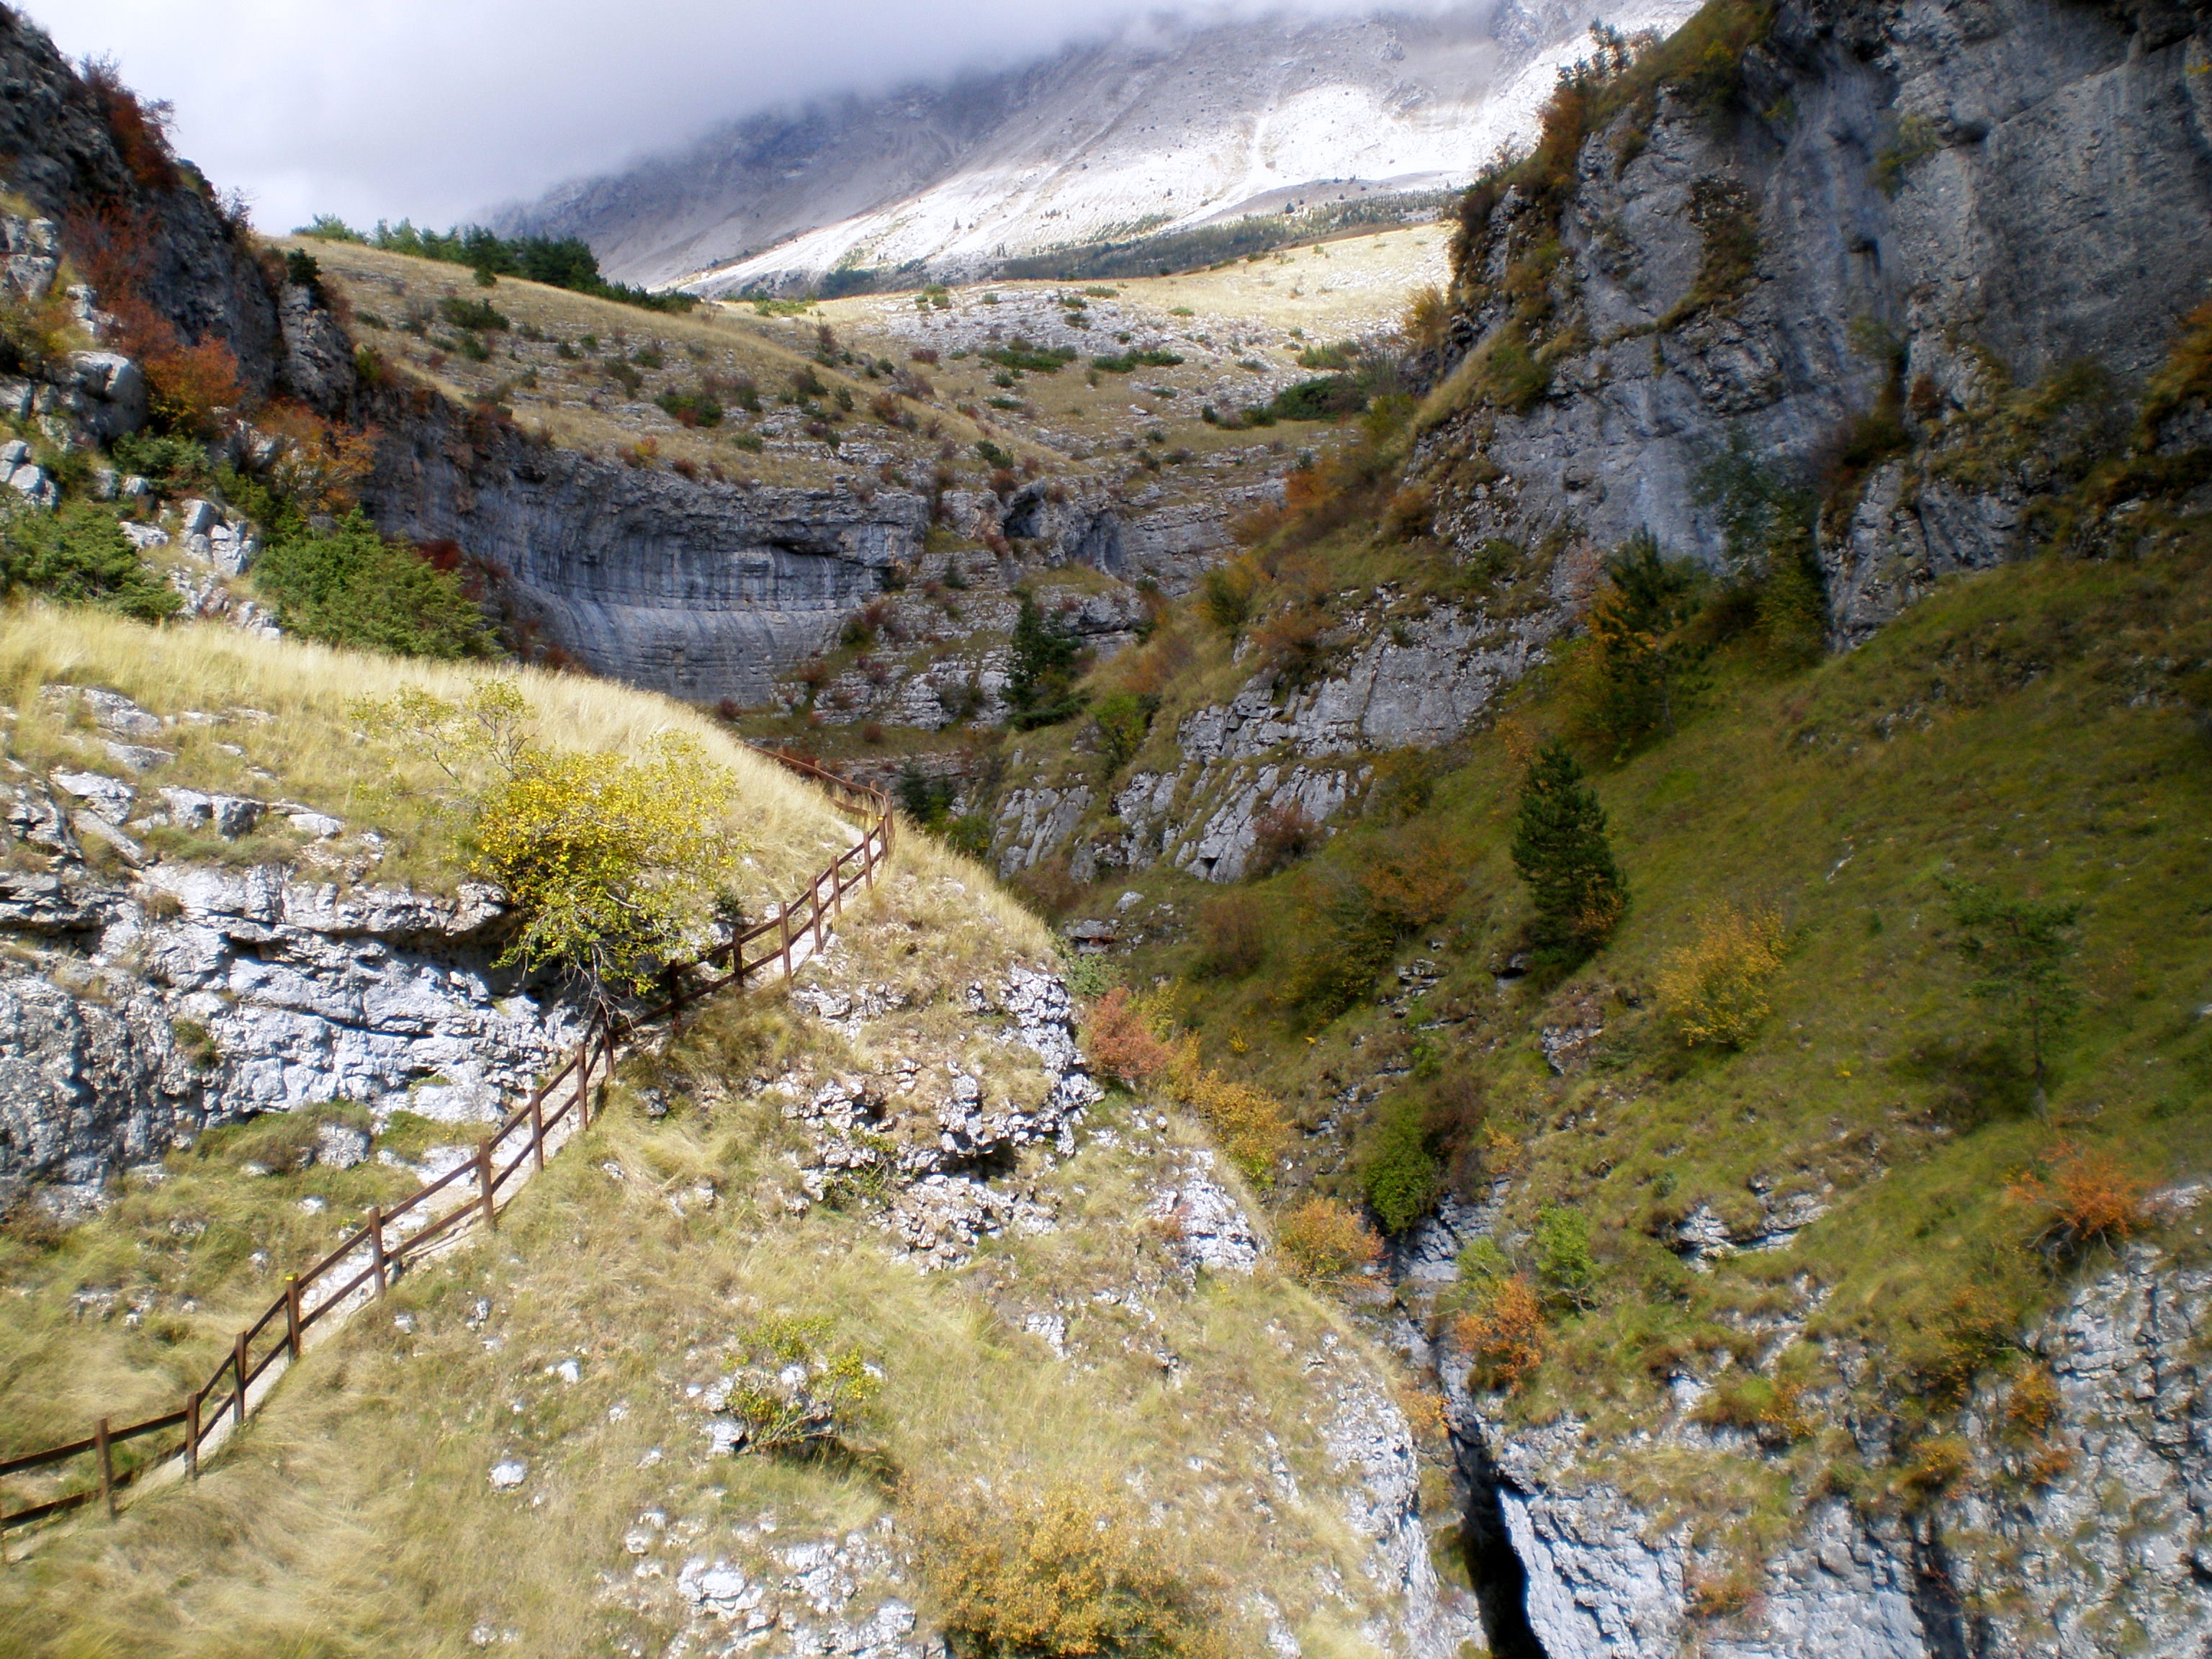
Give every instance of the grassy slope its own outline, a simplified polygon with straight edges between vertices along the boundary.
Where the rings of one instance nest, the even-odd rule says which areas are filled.
[[[1067,1480],[1128,1486],[1154,1507],[1189,1566],[1218,1572],[1238,1608],[1266,1589],[1314,1654],[1365,1654],[1355,1611],[1316,1584],[1317,1569],[1357,1584],[1362,1544],[1345,1528],[1322,1438],[1328,1395],[1376,1363],[1335,1314],[1272,1274],[1183,1286],[1141,1211],[1162,1161],[1192,1145],[1186,1129],[1156,1136],[1113,1103],[1096,1116],[1124,1136],[1052,1169],[1030,1154],[1016,1177],[1060,1206],[1060,1231],[989,1243],[969,1271],[925,1277],[892,1261],[866,1207],[791,1215],[790,1129],[741,1080],[757,1067],[865,1064],[771,993],[713,1006],[667,1056],[635,1060],[589,1143],[559,1158],[505,1216],[500,1233],[420,1273],[319,1350],[196,1490],[149,1492],[122,1517],[45,1535],[29,1560],[0,1576],[0,1647],[28,1654],[465,1654],[477,1626],[514,1632],[521,1651],[662,1652],[682,1622],[668,1584],[687,1553],[731,1557],[760,1571],[759,1520],[774,1516],[778,1544],[872,1525],[911,1493]],[[707,1460],[699,1408],[685,1391],[720,1374],[744,1322],[768,1311],[823,1316],[883,1368],[885,1388],[859,1461]],[[1046,945],[1036,925],[978,893],[979,873],[918,843],[902,854],[886,888],[848,915],[840,983],[902,984],[921,994],[915,1030],[960,1040],[959,987]],[[1018,1327],[1023,1308],[1068,1309],[1072,1359],[1063,1364]],[[688,1090],[691,1102],[657,1125],[638,1109],[645,1081]],[[642,1564],[624,1553],[623,1535],[651,1507],[671,1522]],[[532,1466],[520,1492],[495,1494],[485,1472],[509,1455]],[[1305,1496],[1286,1498],[1268,1476],[1271,1435]],[[1146,1312],[1093,1302],[1102,1288],[1140,1296]],[[575,1385],[548,1374],[564,1358],[580,1363]]]
[[[857,367],[831,369],[815,362],[817,318],[796,319],[781,326],[734,307],[709,307],[689,314],[658,313],[513,277],[482,289],[466,268],[350,245],[305,240],[279,245],[309,251],[354,310],[353,336],[404,372],[463,404],[493,395],[562,447],[609,453],[649,436],[659,446],[661,460],[720,465],[731,477],[794,486],[824,486],[854,469],[825,446],[808,441],[788,451],[747,452],[728,442],[751,418],[732,407],[720,428],[685,428],[653,403],[663,392],[695,389],[703,374],[751,377],[766,409],[778,408],[795,375],[811,370],[830,393],[845,387],[856,399],[856,412],[841,417],[840,433],[888,450],[925,479],[937,441],[896,432],[869,416],[867,405],[888,384],[865,377]],[[489,303],[517,325],[537,329],[544,337],[532,343],[512,330],[489,333],[491,356],[480,364],[435,342],[457,340],[460,332],[434,318],[422,339],[402,331],[410,305],[432,309],[445,297]],[[649,347],[660,350],[664,367],[647,371],[635,398],[605,376],[604,364]],[[980,429],[957,412],[915,406],[964,452]],[[559,343],[580,351],[573,360],[557,356]],[[600,343],[590,349],[579,343],[587,333]]]
[[[377,828],[394,842],[374,878],[448,886],[456,877],[451,827],[425,812],[421,793],[446,781],[427,757],[372,748],[349,709],[360,698],[387,699],[409,684],[456,701],[489,676],[513,674],[536,712],[539,738],[557,746],[629,751],[662,732],[686,733],[737,777],[741,825],[757,847],[745,896],[755,908],[819,867],[824,849],[843,846],[842,823],[815,793],[747,748],[710,717],[672,699],[580,676],[401,660],[292,641],[268,641],[217,623],[149,629],[96,611],[27,605],[0,617],[0,684],[15,712],[6,752],[36,769],[58,764],[119,772],[89,728],[64,726],[38,697],[41,684],[89,685],[115,690],[161,716],[256,709],[276,718],[175,725],[155,740],[179,757],[144,781],[273,798],[280,794],[345,818],[350,829]],[[257,842],[184,849],[237,860],[296,850],[289,843]]]
[[[118,1212],[70,1233],[58,1250],[0,1233],[0,1279],[15,1298],[0,1338],[0,1437],[10,1449],[75,1437],[92,1418],[159,1410],[214,1366],[238,1328],[268,1304],[276,1274],[325,1250],[368,1206],[411,1192],[419,1178],[374,1164],[252,1178],[239,1172],[250,1161],[276,1165],[276,1144],[297,1137],[301,1125],[282,1117],[212,1133],[191,1152],[172,1155],[160,1185],[133,1181]],[[443,782],[422,756],[403,757],[398,791],[386,787],[384,756],[368,749],[347,711],[351,702],[416,684],[452,697],[495,671],[413,663],[252,636],[216,624],[151,629],[89,611],[22,607],[0,620],[0,672],[16,717],[4,736],[4,754],[36,771],[58,765],[119,773],[92,731],[61,726],[40,701],[41,684],[106,686],[162,714],[256,708],[275,718],[173,726],[157,740],[179,749],[178,758],[140,782],[289,797],[345,817],[349,833],[337,854],[373,882],[450,888],[457,875],[451,823],[427,818],[410,786]],[[686,706],[608,683],[525,670],[517,680],[539,714],[542,741],[623,751],[662,731],[688,732],[738,778],[740,822],[757,848],[743,884],[749,909],[787,895],[849,840],[849,829],[819,795]],[[170,856],[279,863],[301,855],[301,840],[281,827],[238,842],[173,838]],[[383,1143],[410,1157],[456,1132],[405,1127]],[[381,863],[363,864],[351,834],[375,826],[393,839]],[[73,1305],[79,1290],[117,1293],[105,1319]],[[300,866],[301,880],[340,879],[345,869]],[[143,1320],[125,1320],[133,1300],[148,1301]],[[298,1207],[309,1196],[328,1202],[321,1215]]]
[[[1755,1355],[1784,1316],[1809,1316],[1814,1338],[1783,1362],[1814,1389],[1837,1387],[1836,1359],[1867,1340],[1878,1357],[1854,1385],[1862,1403],[1893,1413],[1907,1443],[1935,1410],[1924,1397],[1984,1313],[2015,1322],[2057,1292],[2057,1281],[2025,1243],[2037,1221],[2005,1188],[2062,1139],[2112,1152],[2148,1182],[2202,1174],[2212,1151],[2212,1048],[2198,1011],[2212,968],[2208,745],[2178,678],[2212,653],[2212,584],[2201,547],[2136,563],[2040,561],[1953,582],[1858,652],[1789,679],[1724,660],[1705,706],[1677,736],[1597,776],[1633,904],[1612,946],[1563,987],[1501,988],[1490,972],[1517,941],[1525,905],[1506,854],[1517,778],[1513,746],[1571,724],[1571,668],[1524,686],[1506,718],[1450,757],[1427,808],[1403,822],[1354,823],[1309,863],[1245,890],[1263,912],[1268,953],[1246,978],[1184,980],[1179,1005],[1215,1055],[1277,1087],[1315,1125],[1345,1086],[1380,1088],[1380,1101],[1346,1126],[1364,1152],[1372,1123],[1463,1079],[1455,1168],[1468,1191],[1511,1177],[1501,1234],[1522,1262],[1539,1207],[1564,1201],[1591,1218],[1601,1268],[1595,1310],[1554,1313],[1553,1358],[1517,1407],[1534,1417],[1571,1407],[1620,1425],[1660,1407],[1667,1376]],[[2041,1123],[2004,1035],[1966,994],[1936,878],[1948,873],[2084,904],[2075,971],[2086,998]],[[1363,1005],[1325,1024],[1285,999],[1306,940],[1328,934],[1331,880],[1409,841],[1443,846],[1465,884],[1442,919],[1402,946],[1446,969],[1425,998]],[[1656,1012],[1655,975],[1717,902],[1778,908],[1790,931],[1771,1015],[1743,1054],[1685,1051]],[[1752,1182],[1826,1194],[1834,1208],[1785,1248],[1692,1274],[1670,1249],[1673,1224],[1702,1202],[1740,1226],[1760,1214]],[[1880,1482],[1835,1433],[1766,1470],[1759,1503],[1786,1510],[1790,1475]],[[1603,1024],[1590,1061],[1553,1078],[1534,1041],[1542,1026]],[[1742,1470],[1658,1477],[1652,1492],[1744,1508]],[[1361,1158],[1330,1135],[1307,1142],[1307,1178],[1356,1194]],[[1188,943],[1139,950],[1131,975],[1191,971],[1200,953]],[[1130,884],[1189,913],[1195,884],[1152,872]],[[2202,1249],[2185,1226],[2169,1242]]]

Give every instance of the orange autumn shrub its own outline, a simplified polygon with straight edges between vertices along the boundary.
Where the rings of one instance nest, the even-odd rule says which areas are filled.
[[[1140,999],[1133,998],[1126,988],[1114,986],[1091,1005],[1083,1023],[1084,1046],[1094,1068],[1135,1090],[1164,1076],[1175,1063],[1174,1050],[1155,1033],[1150,1011]]]
[[[2061,1142],[2041,1171],[2032,1170],[2009,1187],[2008,1196],[2029,1208],[2039,1221],[2035,1243],[2069,1254],[2098,1243],[2118,1243],[2145,1224],[2147,1182],[2109,1152]]]
[[[1471,1358],[1471,1377],[1486,1387],[1509,1392],[1516,1389],[1542,1364],[1546,1343],[1546,1328],[1541,1303],[1535,1288],[1525,1275],[1516,1274],[1492,1280],[1485,1289],[1479,1304],[1454,1322],[1454,1336]]]
[[[1277,1243],[1294,1277],[1309,1285],[1332,1285],[1347,1279],[1377,1260],[1382,1253],[1382,1240],[1354,1210],[1340,1201],[1316,1195],[1285,1212],[1277,1223]]]

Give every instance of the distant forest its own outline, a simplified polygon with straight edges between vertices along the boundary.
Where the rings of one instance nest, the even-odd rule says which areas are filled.
[[[511,276],[650,310],[685,313],[699,303],[696,296],[683,292],[659,293],[608,282],[600,273],[595,253],[582,239],[533,237],[504,239],[482,226],[459,226],[444,233],[418,228],[404,219],[396,227],[380,220],[371,233],[358,232],[337,216],[325,215],[294,234],[330,241],[352,242],[395,252],[471,267],[483,276]]]

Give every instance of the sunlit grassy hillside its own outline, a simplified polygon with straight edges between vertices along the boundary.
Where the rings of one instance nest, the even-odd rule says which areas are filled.
[[[1520,687],[1492,727],[1450,752],[1397,756],[1323,849],[1277,875],[1224,892],[1156,871],[1060,896],[1073,915],[1106,915],[1126,887],[1178,907],[1180,940],[1139,946],[1122,970],[1133,983],[1170,975],[1178,1012],[1217,1060],[1291,1100],[1310,1133],[1295,1178],[1411,1218],[1444,1190],[1502,1200],[1498,1255],[1472,1263],[1440,1315],[1477,1303],[1486,1277],[1519,1271],[1544,1288],[1543,1364],[1516,1394],[1513,1409],[1540,1420],[1568,1410],[1613,1427],[1668,1408],[1669,1383],[1759,1360],[1781,1382],[1707,1407],[1753,1423],[1781,1396],[1808,1402],[1777,1431],[1783,1455],[1660,1471],[1637,1489],[1657,1505],[1705,1505],[1758,1544],[1821,1489],[1882,1492],[1905,1481],[1975,1379],[2010,1375],[2012,1335],[2131,1231],[2194,1256],[2205,1248],[2189,1215],[2142,1201],[2212,1164],[2212,744],[2204,726],[2204,665],[2212,659],[2212,549],[2185,534],[2130,560],[2040,560],[1953,580],[1864,647],[1803,672],[1774,668],[1751,641],[1725,646],[1680,726],[1616,763],[1590,728],[1587,643]],[[1553,735],[1585,756],[1630,896],[1609,945],[1563,981],[1513,973],[1530,911],[1509,853],[1524,761]],[[2061,975],[2079,1010],[2057,1042],[2046,1106],[2038,1110],[2027,1038],[2002,1005],[1975,998],[1945,881],[2081,907]],[[1686,1042],[1668,975],[1729,912],[1776,921],[1783,957],[1741,1048]],[[2124,1224],[2096,1238],[2072,1238],[2085,1187],[2112,1194]],[[1893,1453],[1869,1462],[1837,1422],[1845,1403],[1893,1435]],[[1187,705],[1189,676],[1224,677],[1203,650],[1188,654],[1164,706]],[[1758,1248],[1700,1261],[1691,1243],[1715,1226]],[[1587,1269],[1571,1259],[1580,1224],[1590,1237]],[[1066,730],[1030,738],[1031,749],[1076,742]],[[1066,764],[1096,771],[1085,741]]]
[[[296,801],[387,838],[371,878],[449,890],[462,873],[452,818],[432,810],[431,794],[448,781],[433,755],[400,744],[361,708],[412,686],[455,702],[490,678],[510,679],[528,700],[536,740],[556,748],[631,753],[663,732],[684,734],[737,780],[736,824],[754,849],[740,884],[754,908],[799,884],[851,835],[822,796],[691,706],[602,680],[515,667],[441,664],[258,637],[216,623],[148,628],[97,611],[28,605],[0,615],[0,675],[15,712],[6,752],[35,769],[57,765],[118,772],[88,711],[40,697],[42,685],[94,686],[121,693],[167,723],[149,743],[173,752],[153,782]],[[179,846],[177,851],[242,862],[297,852],[297,841],[275,827],[260,838]]]

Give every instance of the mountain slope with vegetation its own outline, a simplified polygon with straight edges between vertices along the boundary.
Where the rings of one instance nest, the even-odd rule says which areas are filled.
[[[1358,1205],[1392,1237],[1393,1340],[1446,1382],[1490,1642],[1500,1652],[2079,1652],[2179,1650],[2203,1639],[2199,1548],[2207,1080],[2202,1018],[2207,326],[2188,249],[2202,220],[2201,12],[2142,18],[2023,7],[1950,34],[1910,8],[1714,8],[1663,44],[1601,36],[1559,91],[1537,149],[1471,189],[1425,399],[1378,404],[1243,531],[1249,550],[1077,686],[1069,721],[1009,738],[984,787],[951,805],[988,818],[996,860],[1139,995],[1150,1034],[1287,1102],[1304,1133],[1276,1200],[1291,1212],[1310,1191]],[[2115,275],[2097,292],[2005,261],[1991,283],[2059,284],[1974,315],[1975,285],[1906,287],[1983,246],[1969,219],[2057,164],[2025,131],[2126,83],[2144,99],[2112,139],[2142,163],[2116,214],[2188,222],[2146,262],[2092,239]],[[2023,104],[2019,65],[2044,42],[2068,98]],[[2045,225],[2089,207],[2055,190],[2033,207]]]
[[[1276,1126],[1261,1113],[1233,1160],[1181,1102],[1092,1080],[1050,937],[979,867],[913,836],[827,918],[794,975],[690,1002],[668,1028],[626,1044],[592,1119],[503,1210],[324,1324],[193,1479],[135,1480],[121,1506],[7,1531],[0,1646],[22,1653],[466,1652],[500,1644],[645,1654],[740,1644],[912,1659],[934,1650],[1447,1656],[1475,1632],[1471,1596],[1438,1577],[1430,1534],[1450,1525],[1436,1406],[1345,1315],[1340,1283],[1373,1252],[1355,1226],[1328,1256],[1273,1237],[1255,1197]],[[828,801],[706,712],[648,691],[523,662],[452,551],[385,536],[357,507],[391,416],[404,445],[520,439],[356,355],[321,265],[223,216],[127,91],[76,75],[11,12],[0,16],[13,82],[77,117],[83,167],[15,157],[5,203],[5,610],[0,626],[0,1277],[13,1310],[0,1345],[0,1460],[175,1405],[287,1279],[403,1193],[475,1161],[477,1136],[550,1070],[592,1011],[647,1000],[696,954],[775,910],[857,836]],[[0,1522],[149,1455],[98,1431],[97,1450],[9,1472]],[[194,283],[231,305],[186,306]]]

